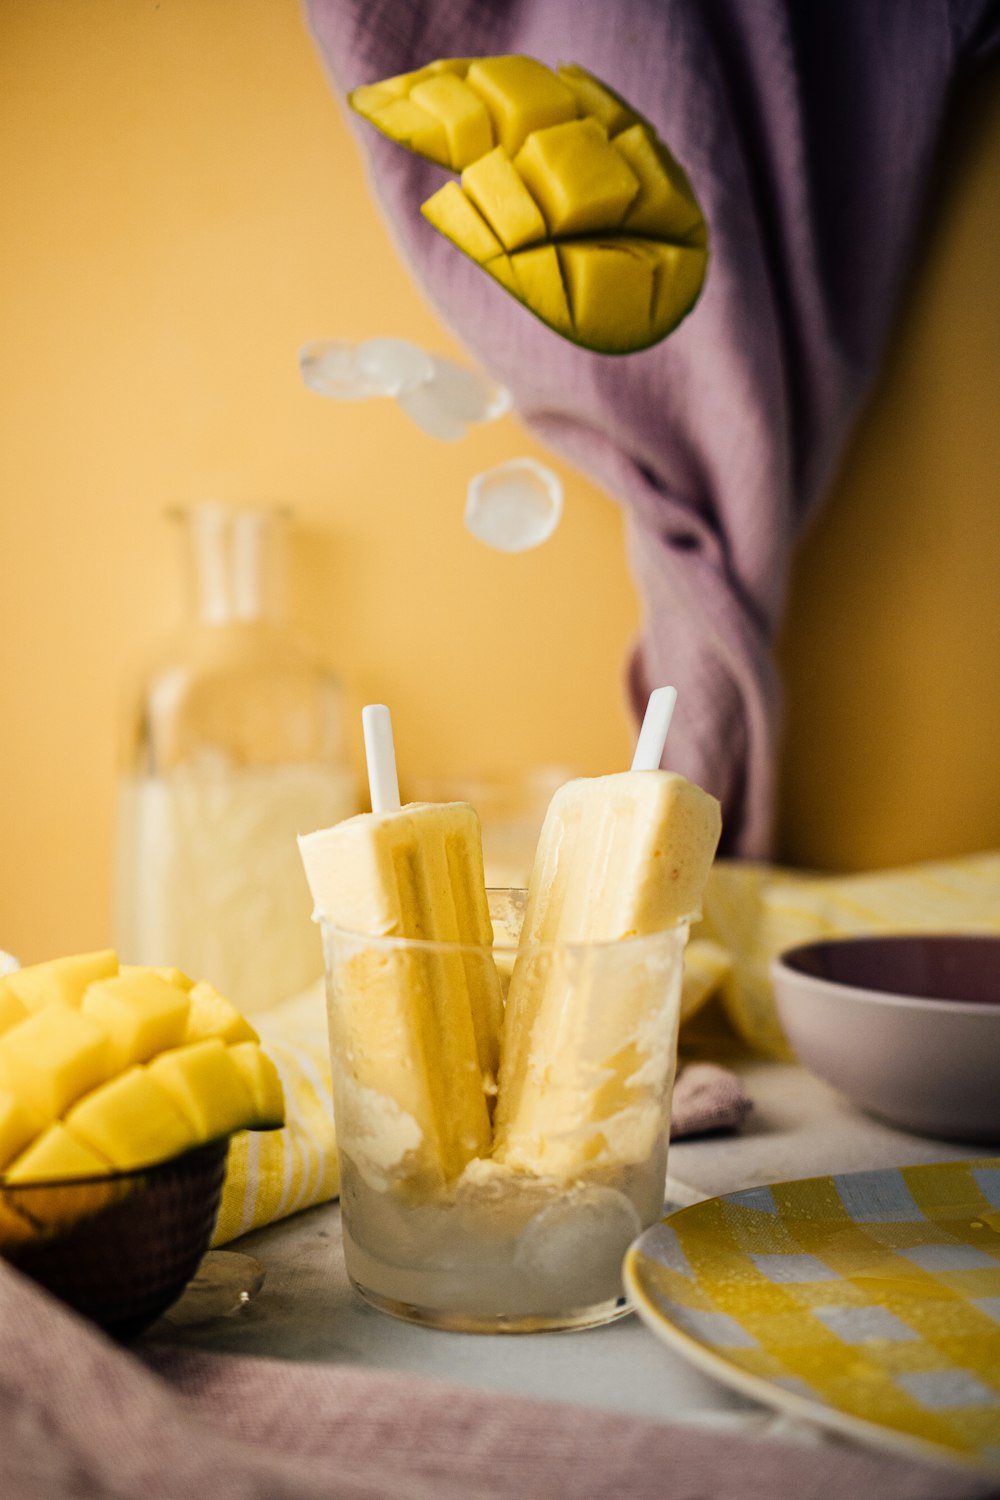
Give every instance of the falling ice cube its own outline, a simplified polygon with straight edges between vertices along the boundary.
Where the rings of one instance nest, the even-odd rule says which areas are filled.
[[[483,375],[444,358],[435,357],[429,389],[442,409],[466,423],[485,423],[498,419],[510,409],[512,400],[510,392]]]
[[[560,478],[549,469],[528,457],[509,461],[474,477],[469,483],[465,515],[466,528],[479,540],[501,551],[518,552],[538,546],[552,535],[561,517],[563,492]]]
[[[371,338],[357,347],[356,360],[359,371],[374,393],[386,396],[394,396],[419,388],[434,377],[435,359],[417,345],[400,338]]]
[[[366,399],[381,392],[365,378],[358,365],[357,352],[353,344],[338,341],[318,340],[305,344],[299,353],[300,369],[304,383],[311,390],[320,395],[346,400]]]
[[[468,423],[439,400],[432,381],[411,390],[403,392],[397,397],[398,405],[423,432],[440,441],[457,441],[465,435]]]

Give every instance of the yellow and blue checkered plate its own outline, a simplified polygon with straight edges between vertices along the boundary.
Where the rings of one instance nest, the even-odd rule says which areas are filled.
[[[672,1213],[636,1240],[625,1258],[625,1286],[641,1317],[666,1343],[723,1382],[766,1404],[881,1445],[925,1456],[940,1455],[1000,1470],[1000,1157],[790,1181],[727,1194]]]

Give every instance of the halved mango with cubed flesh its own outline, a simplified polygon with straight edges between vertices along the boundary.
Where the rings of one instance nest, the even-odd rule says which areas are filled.
[[[14,1097],[41,1129],[56,1120],[72,1102],[108,1078],[114,1069],[113,1052],[109,1035],[98,1022],[59,1000],[40,1008],[0,1037],[0,1089]]]
[[[651,124],[603,82],[575,64],[561,65],[557,73],[531,57],[504,57],[442,61],[350,94],[351,105],[397,142],[461,173],[461,185],[449,182],[421,207],[429,222],[539,318],[562,335],[598,353],[635,352],[661,340],[690,311],[702,288],[707,261],[707,233],[700,207],[685,174]],[[476,98],[490,120],[489,144],[483,120]],[[555,247],[558,255],[536,253]]]
[[[69,1111],[65,1122],[74,1135],[120,1170],[145,1166],[183,1152],[199,1143],[198,1132],[174,1100],[143,1066],[137,1064],[94,1090]]]
[[[239,1069],[253,1099],[254,1117],[253,1128],[267,1130],[284,1123],[284,1093],[277,1069],[271,1058],[258,1046],[252,1043],[239,1043],[229,1048],[230,1056]]]
[[[34,1010],[55,1000],[74,1006],[79,1005],[88,986],[94,981],[118,974],[118,958],[114,950],[101,950],[96,952],[50,960],[20,969],[5,977],[10,987],[29,1009]]]
[[[183,1040],[190,1006],[187,992],[148,969],[96,982],[89,987],[82,1001],[81,1013],[99,1022],[109,1034],[114,1052],[115,1071],[120,1071],[132,1064],[145,1061],[167,1048],[178,1045]]]
[[[10,1182],[45,1181],[102,1175],[112,1170],[110,1161],[92,1148],[60,1122],[56,1122],[39,1135],[32,1144],[7,1167],[4,1176]]]
[[[247,1082],[227,1047],[217,1038],[167,1050],[148,1064],[149,1075],[165,1090],[193,1126],[199,1139],[207,1141],[227,1135],[249,1124],[255,1117],[254,1103]]]
[[[284,1124],[284,1100],[276,1069],[260,1050],[257,1032],[234,1006],[207,982],[194,983],[178,969],[119,965],[110,951],[36,965],[26,987],[28,1002],[4,978],[0,983],[0,1180],[41,1180],[146,1165],[242,1128],[271,1130]],[[8,1243],[8,1231],[0,1223],[0,1244]]]

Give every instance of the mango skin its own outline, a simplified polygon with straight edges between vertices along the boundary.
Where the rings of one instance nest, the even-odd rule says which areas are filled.
[[[418,70],[352,91],[349,104],[396,143],[462,175],[430,197],[420,210],[433,226],[554,332],[597,354],[632,354],[655,344],[672,332],[694,306],[705,282],[709,237],[702,212],[687,176],[649,122],[611,88],[576,64],[562,64],[554,71],[532,57],[508,56],[476,59],[441,59]],[[478,96],[489,122],[489,133],[473,102]],[[589,241],[599,241],[603,254],[590,254]],[[419,108],[420,99],[434,104],[437,114]],[[433,81],[448,73],[445,87]]]

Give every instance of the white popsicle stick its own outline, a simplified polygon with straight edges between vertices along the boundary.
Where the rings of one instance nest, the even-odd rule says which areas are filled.
[[[631,770],[654,770],[659,768],[677,697],[676,689],[671,686],[665,686],[653,690],[650,695],[635,750]]]
[[[366,705],[362,711],[363,730],[372,812],[392,811],[401,807],[390,712],[387,706],[380,705]]]

